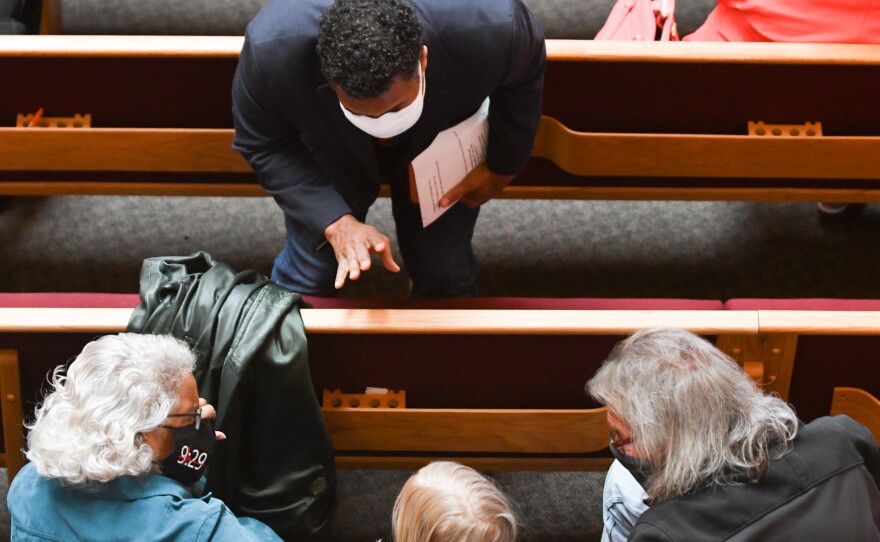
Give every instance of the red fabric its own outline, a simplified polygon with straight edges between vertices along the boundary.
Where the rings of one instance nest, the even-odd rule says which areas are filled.
[[[730,299],[723,305],[726,310],[802,310],[825,311],[880,311],[880,300],[870,299],[840,299],[818,298],[783,299],[771,299],[750,298],[746,299]]]
[[[514,310],[723,310],[722,301],[708,300],[633,298],[544,298],[510,297],[440,298],[334,298],[303,296],[304,300],[316,308],[378,308],[401,309],[491,309]]]
[[[677,32],[675,28],[674,18],[675,0],[618,0],[613,6],[605,23],[595,37],[594,40],[625,41],[655,41],[659,29],[661,30],[659,38],[662,41],[678,40]]]
[[[801,42],[806,43],[880,43],[880,0],[718,0],[719,5],[711,12],[704,24],[693,33],[682,38],[687,41]]]
[[[87,293],[0,293],[0,307],[52,308],[135,308],[139,303],[139,294]]]
[[[303,296],[304,300],[316,308],[382,308],[405,309],[496,309],[519,310],[541,309],[548,310],[720,310],[724,308],[721,301],[710,300],[631,298],[538,298],[516,297],[438,298],[356,298]],[[139,303],[139,294],[78,293],[0,293],[0,307],[69,308],[135,308]]]

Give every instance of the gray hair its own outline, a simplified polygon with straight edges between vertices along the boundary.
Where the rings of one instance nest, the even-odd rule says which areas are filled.
[[[156,429],[178,403],[177,390],[185,378],[195,367],[196,357],[186,344],[170,336],[130,334],[107,335],[87,344],[64,375],[63,366],[55,368],[50,378],[53,390],[36,410],[33,424],[27,426],[29,430],[27,456],[40,475],[76,485],[92,482],[106,482],[120,476],[135,475],[150,471],[152,466],[152,449],[141,439],[140,434]]]
[[[654,503],[692,492],[702,486],[732,484],[755,479],[761,475],[774,452],[780,457],[789,451],[798,427],[798,420],[792,408],[776,396],[765,395],[732,359],[706,340],[681,329],[650,329],[637,332],[617,345],[597,373],[586,385],[587,392],[595,399],[604,404],[632,429],[635,450],[651,464],[646,490]]]
[[[472,468],[454,462],[438,461],[423,467],[406,482],[394,505],[392,520],[393,540],[397,542],[514,542],[517,535],[517,523],[509,501],[497,486]]]

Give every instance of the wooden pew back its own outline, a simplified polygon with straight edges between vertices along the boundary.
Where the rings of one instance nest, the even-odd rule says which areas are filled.
[[[583,395],[583,386],[616,341],[635,330],[658,326],[681,327],[710,338],[748,370],[768,392],[799,399],[793,404],[799,413],[810,411],[811,403],[825,404],[823,416],[832,398],[798,394],[797,362],[799,342],[815,337],[834,343],[836,355],[821,368],[820,377],[833,385],[872,389],[871,382],[847,380],[848,351],[853,340],[880,338],[880,311],[684,310],[678,311],[383,309],[304,309],[302,313],[309,340],[311,370],[316,389],[360,393],[367,385],[407,391],[407,408],[352,408],[325,404],[325,417],[342,467],[414,468],[436,458],[452,458],[484,469],[553,470],[601,469],[607,467],[605,412]],[[33,393],[49,369],[77,354],[85,342],[98,335],[125,330],[131,308],[0,308],[0,350],[18,355],[24,388],[25,412],[33,408]],[[878,381],[876,368],[869,372],[872,382]],[[6,442],[7,449],[18,449],[22,445]]]
[[[748,43],[630,43],[581,40],[549,40],[543,119],[532,161],[504,194],[508,197],[620,199],[702,199],[880,201],[880,128],[874,120],[880,113],[880,45]],[[42,129],[0,128],[0,194],[37,195],[62,193],[264,195],[245,161],[230,148],[232,132],[230,85],[243,38],[212,36],[0,36],[0,70],[12,80],[29,83],[10,86],[0,108],[0,125],[11,126],[17,114],[33,112],[39,107],[56,114],[92,113],[92,129]],[[822,123],[823,137],[748,136],[748,121],[782,124]]]
[[[311,372],[317,390],[362,391],[365,386],[383,386],[408,392],[405,409],[371,409],[327,408],[325,414],[340,466],[409,468],[443,456],[484,468],[528,470],[587,470],[607,468],[607,432],[603,409],[586,398],[582,387],[617,339],[639,328],[662,325],[688,328],[705,335],[758,333],[755,313],[718,311],[622,311],[335,309],[304,309],[302,313],[309,339]],[[129,320],[131,309],[63,308],[0,308],[0,348],[18,351],[22,368],[32,372],[38,389],[48,370],[76,354],[85,342],[97,335],[122,331]],[[34,380],[25,383],[26,411],[32,406]],[[552,355],[548,355],[543,346],[559,343]],[[597,344],[590,355],[584,345]],[[557,375],[568,373],[570,377],[561,381]],[[343,355],[357,350],[361,356]]]

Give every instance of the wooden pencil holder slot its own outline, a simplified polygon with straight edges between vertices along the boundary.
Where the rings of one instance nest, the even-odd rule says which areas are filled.
[[[91,114],[76,114],[71,117],[49,117],[41,116],[37,118],[36,125],[31,126],[34,120],[35,114],[18,114],[16,121],[16,128],[91,128]]]
[[[398,409],[402,409],[406,407],[405,394],[405,390],[395,391],[389,390],[383,393],[363,393],[357,394],[347,393],[343,393],[339,390],[323,390],[323,395],[322,408],[330,410],[354,408],[369,409],[387,408]]]

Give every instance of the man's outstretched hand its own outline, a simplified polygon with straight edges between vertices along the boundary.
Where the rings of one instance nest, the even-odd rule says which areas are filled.
[[[338,265],[335,281],[335,288],[340,289],[344,284],[347,276],[352,280],[358,279],[362,271],[368,270],[371,266],[371,253],[379,254],[385,268],[393,272],[398,272],[400,268],[393,258],[389,239],[376,228],[360,222],[351,215],[344,215],[324,229],[325,236],[333,248]]]

